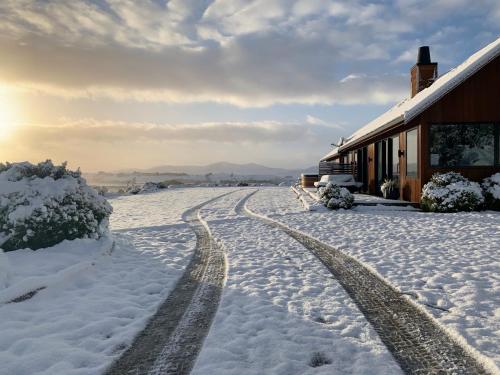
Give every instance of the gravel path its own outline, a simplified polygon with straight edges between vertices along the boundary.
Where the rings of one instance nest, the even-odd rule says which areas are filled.
[[[183,275],[176,285],[174,289],[144,329],[135,339],[131,346],[111,367],[106,373],[110,375],[141,374],[188,374],[192,368],[217,310],[218,305],[225,278],[225,259],[223,251],[215,244],[208,230],[198,217],[198,212],[201,207],[229,193],[219,196],[189,210],[183,215],[183,219],[188,223],[196,234],[197,240],[196,249],[192,259]]]
[[[488,374],[480,364],[440,327],[436,323],[430,316],[417,307],[393,287],[376,275],[355,259],[338,250],[300,232],[293,230],[282,224],[253,212],[246,207],[246,202],[255,192],[245,196],[235,209],[282,230],[301,244],[320,259],[345,289],[377,332],[383,342],[407,374]]]

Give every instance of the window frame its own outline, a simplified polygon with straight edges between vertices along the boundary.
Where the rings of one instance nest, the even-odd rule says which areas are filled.
[[[441,170],[458,169],[491,168],[500,167],[500,122],[492,121],[477,121],[475,122],[433,122],[429,124],[427,131],[427,137],[428,141],[427,150],[426,150],[428,155],[427,160],[427,165],[429,168]],[[431,127],[434,125],[487,125],[490,124],[493,126],[494,148],[493,157],[494,161],[492,165],[483,165],[477,166],[472,165],[466,166],[436,166],[432,165],[431,160]]]

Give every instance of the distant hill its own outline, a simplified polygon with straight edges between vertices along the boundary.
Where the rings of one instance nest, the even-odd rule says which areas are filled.
[[[273,168],[253,163],[243,164],[238,164],[227,162],[220,162],[202,166],[194,166],[190,165],[178,166],[169,165],[161,166],[140,170],[125,170],[119,172],[127,172],[129,173],[134,171],[148,173],[186,173],[192,175],[204,175],[208,173],[211,173],[219,175],[226,174],[231,174],[243,176],[276,176],[281,177],[290,176],[297,177],[302,173],[317,173],[317,166],[300,169]]]

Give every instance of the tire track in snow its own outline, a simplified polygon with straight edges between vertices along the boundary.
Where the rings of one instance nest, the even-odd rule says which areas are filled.
[[[236,206],[236,211],[264,222],[283,231],[302,245],[318,258],[331,272],[350,296],[378,334],[382,341],[402,368],[408,374],[488,374],[484,367],[468,351],[446,332],[424,311],[412,303],[397,290],[358,261],[342,252],[299,231],[294,230],[279,222],[251,211],[246,204],[249,198],[258,192],[254,191],[243,198]]]
[[[188,223],[196,234],[197,242],[195,251],[191,260],[185,271],[168,297],[160,306],[145,328],[134,340],[131,346],[111,367],[107,372],[108,375],[119,375],[132,374],[136,375],[149,374],[153,375],[164,374],[188,374],[192,368],[217,310],[225,278],[225,257],[223,251],[212,238],[208,228],[198,215],[200,208],[216,200],[234,192],[230,192],[218,196],[188,210],[183,215],[183,220]]]

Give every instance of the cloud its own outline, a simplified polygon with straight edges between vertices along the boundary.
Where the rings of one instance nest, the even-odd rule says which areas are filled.
[[[70,142],[85,143],[83,142],[113,144],[125,142],[152,142],[156,143],[187,142],[200,142],[242,144],[267,144],[305,142],[316,142],[322,140],[335,130],[321,121],[317,122],[313,128],[306,123],[298,124],[291,124],[274,121],[246,122],[229,122],[186,124],[155,124],[133,123],[110,121],[98,121],[90,119],[75,121],[68,121],[60,125],[52,126],[20,126],[16,131],[16,136],[25,143],[34,144],[38,146]]]
[[[156,124],[132,123],[87,119],[75,121],[66,120],[57,125],[31,125],[19,126],[10,134],[9,139],[0,140],[3,158],[10,161],[38,161],[50,158],[59,162],[67,159],[73,168],[81,167],[86,171],[110,170],[128,168],[143,168],[164,164],[203,164],[220,161],[231,161],[239,163],[255,162],[264,164],[294,168],[301,166],[314,165],[321,156],[328,151],[330,140],[339,138],[338,129],[319,124],[312,126],[306,123],[286,123],[274,121],[246,122],[225,122],[190,124]]]
[[[336,56],[317,52],[324,46],[317,40],[302,40],[281,34],[249,35],[227,45],[199,50],[188,50],[176,46],[165,47],[160,51],[147,51],[115,45],[83,48],[55,43],[50,39],[32,36],[24,38],[21,44],[14,40],[0,39],[0,48],[4,54],[0,64],[3,80],[10,84],[60,95],[75,96],[106,96],[119,99],[132,98],[137,100],[181,102],[192,101],[209,101],[224,102],[242,106],[262,106],[278,103],[359,103],[368,102],[383,103],[399,99],[406,88],[406,81],[399,75],[373,77],[355,82],[339,82],[331,71],[335,64]]]
[[[324,126],[337,129],[344,130],[344,127],[340,126],[342,125],[334,124],[330,124],[323,120],[317,117],[311,115],[307,115],[306,118],[306,123],[311,125],[318,126],[316,125]]]
[[[251,0],[172,0],[167,2],[122,0],[78,1],[49,0],[45,1],[5,0],[0,5],[0,47],[2,54],[0,61],[0,80],[20,88],[69,97],[109,97],[119,100],[178,102],[223,102],[245,107],[266,106],[278,103],[330,104],[383,103],[396,101],[407,94],[408,78],[395,69],[388,75],[387,62],[393,61],[397,64],[410,62],[411,52],[408,47],[415,44],[415,30],[429,29],[440,44],[445,46],[449,15],[492,17],[500,11],[494,0],[480,0],[482,6],[472,8],[463,0],[438,0],[428,7],[415,0],[399,0],[393,3],[319,1]],[[341,80],[354,72],[364,73],[354,80]]]

